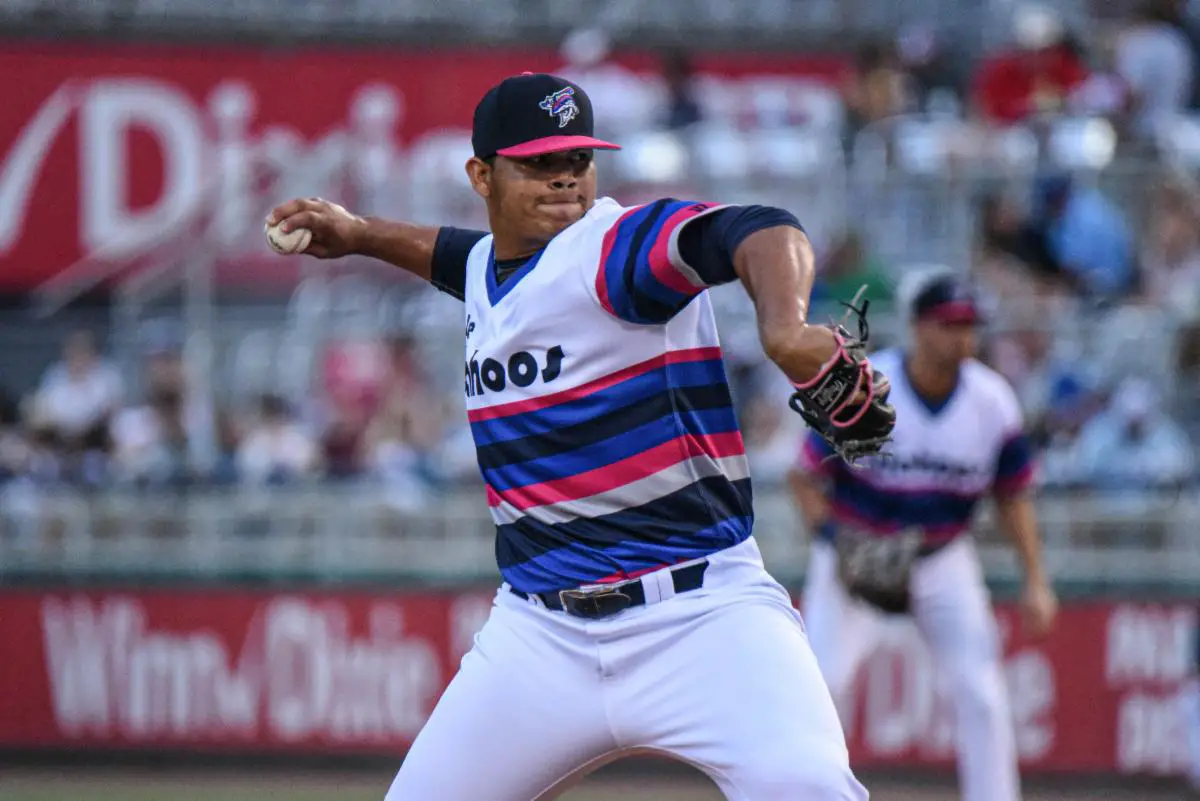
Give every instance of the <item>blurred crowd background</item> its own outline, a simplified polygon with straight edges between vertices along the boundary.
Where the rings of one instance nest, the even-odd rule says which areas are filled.
[[[447,62],[469,45],[569,77],[590,91],[603,134],[626,146],[600,162],[602,191],[628,203],[661,196],[779,204],[798,213],[819,252],[816,316],[833,316],[862,283],[869,287],[876,345],[902,344],[906,325],[896,286],[908,270],[943,263],[972,276],[990,305],[980,356],[1014,383],[1043,457],[1042,494],[1072,499],[1071,519],[1109,519],[1114,498],[1140,523],[1117,539],[1198,548],[1192,539],[1144,537],[1141,528],[1171,525],[1197,499],[1200,416],[1200,4],[1178,0],[1050,3],[810,0],[645,3],[508,1],[423,3],[250,0],[239,2],[17,1],[0,8],[15,51],[54,61],[56,48],[119,48],[79,58],[105,76],[156,77],[119,47],[191,48],[192,61],[225,47],[252,48],[211,93],[183,86],[205,113],[204,190],[175,223],[54,259],[31,257],[8,237],[4,265],[37,278],[8,286],[0,333],[0,515],[19,550],[33,552],[67,530],[96,530],[107,518],[95,509],[115,499],[255,498],[253,521],[275,508],[294,529],[296,502],[261,502],[289,489],[350,491],[398,525],[457,509],[479,484],[461,401],[461,307],[426,286],[352,258],[334,265],[272,256],[261,239],[261,220],[272,204],[294,196],[328,196],[362,213],[481,228],[485,221],[461,171],[469,149],[468,118],[412,136],[400,133],[421,108],[404,88],[419,82],[434,97],[468,111],[494,74],[466,81]],[[795,455],[800,423],[786,408],[786,384],[758,350],[750,308],[737,286],[714,292],[754,473],[767,509]],[[420,51],[428,67],[421,75],[374,74],[302,133],[257,118],[269,101],[250,69],[257,61],[299,63],[320,46],[348,62]],[[13,85],[14,114],[1,141],[14,165],[22,158],[18,140],[43,123],[52,102]],[[280,91],[315,104],[314,76],[300,67]],[[132,130],[124,167],[165,159]],[[16,239],[56,240],[61,230],[28,222]],[[156,507],[143,500],[123,507],[140,518]],[[345,510],[322,500],[320,516],[334,518]],[[171,105],[146,89],[146,107]]]

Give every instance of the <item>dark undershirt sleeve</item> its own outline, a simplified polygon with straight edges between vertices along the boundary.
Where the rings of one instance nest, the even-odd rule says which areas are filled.
[[[779,226],[789,226],[805,231],[793,213],[775,207],[748,205],[724,208],[685,223],[678,240],[679,254],[706,284],[714,286],[738,280],[732,261],[738,247],[749,236],[757,231]]]
[[[464,298],[467,259],[472,249],[486,234],[480,231],[447,227],[441,227],[438,232],[433,253],[430,281],[439,290],[460,300]]]

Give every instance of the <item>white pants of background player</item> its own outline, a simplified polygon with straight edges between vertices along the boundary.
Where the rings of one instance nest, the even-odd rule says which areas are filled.
[[[916,563],[910,582],[914,621],[931,651],[938,670],[948,679],[954,696],[959,777],[963,801],[1019,801],[1020,795],[1015,739],[1009,708],[998,631],[973,541],[963,537]],[[882,613],[848,596],[837,575],[837,558],[832,544],[813,542],[803,602],[803,619],[809,638],[832,695],[842,710],[852,689],[856,671],[875,643],[875,630],[883,619]]]
[[[676,596],[664,570],[641,578],[649,603],[597,622],[580,619],[519,598],[503,587],[498,593],[489,618],[411,749],[387,795],[385,801],[528,801],[553,797],[582,773],[630,752],[656,754],[686,762],[705,772],[732,801],[867,801],[867,793],[850,772],[844,737],[833,703],[786,591],[765,572],[756,543],[752,539],[711,557],[702,588]]]
[[[1184,718],[1184,728],[1187,736],[1189,761],[1187,777],[1195,790],[1200,791],[1200,675],[1191,678],[1185,683],[1182,695],[1183,702],[1181,710]]]

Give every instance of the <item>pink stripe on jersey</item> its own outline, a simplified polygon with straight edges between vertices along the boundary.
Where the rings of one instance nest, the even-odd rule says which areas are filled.
[[[501,500],[522,511],[536,507],[577,500],[610,491],[668,469],[696,456],[708,456],[713,459],[744,455],[745,447],[739,431],[702,436],[690,434],[675,438],[655,447],[608,465],[561,479],[501,491],[488,486],[489,507],[497,506]],[[651,500],[649,498],[631,505]]]
[[[664,563],[657,565],[628,572],[619,572],[595,580],[593,583],[600,584],[606,584],[613,583],[635,579],[674,566],[671,564]],[[673,564],[680,564],[690,560],[684,559],[679,559]]]
[[[607,283],[606,270],[610,255],[615,243],[618,230],[623,222],[629,217],[644,207],[636,207],[624,213],[608,230],[603,239],[602,248],[596,280],[596,289],[599,300],[603,308],[614,317],[618,316],[612,306]]]
[[[1009,497],[1020,494],[1027,489],[1034,483],[1037,472],[1035,466],[1031,463],[1022,468],[1020,472],[1006,478],[996,480],[993,486],[993,494],[1002,497]]]
[[[830,457],[820,452],[816,443],[810,436],[806,435],[799,456],[797,463],[800,468],[808,472],[815,472],[830,475],[834,472],[839,457],[834,456]]]
[[[468,411],[468,421],[473,422],[501,418],[547,408],[578,399],[626,380],[652,371],[668,364],[686,363],[721,358],[721,349],[717,347],[703,347],[690,349],[671,351],[625,368],[587,383],[549,395],[485,407]]]
[[[682,274],[669,258],[669,245],[671,234],[679,225],[711,208],[715,204],[697,204],[677,211],[666,220],[649,254],[649,266],[655,278],[670,289],[685,295],[695,295],[705,287],[695,285]]]

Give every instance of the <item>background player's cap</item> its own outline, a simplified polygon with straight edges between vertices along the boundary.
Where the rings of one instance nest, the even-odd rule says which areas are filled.
[[[620,149],[617,145],[595,138],[592,106],[585,92],[579,86],[559,77],[542,73],[527,73],[522,75],[508,78],[488,91],[476,107],[473,120],[472,145],[476,157],[483,158],[499,155],[515,158],[523,158],[581,148],[602,149]]]
[[[949,323],[978,323],[982,317],[977,299],[966,282],[956,276],[943,276],[931,281],[916,294],[912,302],[912,319],[917,320],[931,320]]]

